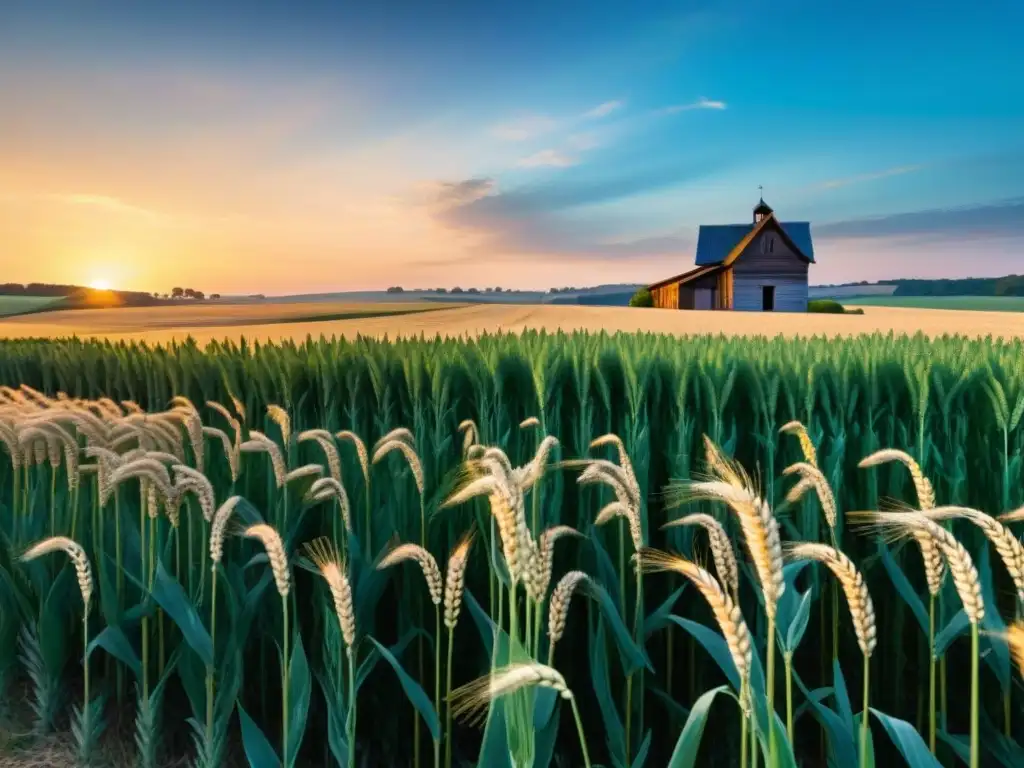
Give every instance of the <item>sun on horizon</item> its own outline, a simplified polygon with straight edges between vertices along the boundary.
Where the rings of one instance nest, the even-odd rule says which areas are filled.
[[[107,291],[112,289],[112,285],[110,280],[105,278],[98,278],[93,280],[89,283],[88,287],[94,290],[103,291]]]

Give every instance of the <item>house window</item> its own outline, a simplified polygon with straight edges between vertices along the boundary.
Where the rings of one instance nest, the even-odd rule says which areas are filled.
[[[769,253],[773,253],[774,251],[774,237],[770,237],[772,238],[769,238],[768,245]]]

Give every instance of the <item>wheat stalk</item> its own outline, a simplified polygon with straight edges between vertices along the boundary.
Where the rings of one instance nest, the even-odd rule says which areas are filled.
[[[797,543],[787,547],[787,553],[792,560],[812,560],[823,564],[833,573],[840,584],[846,597],[858,643],[864,655],[870,657],[877,645],[877,631],[873,604],[862,574],[844,553],[832,547],[817,543]]]
[[[287,446],[290,444],[291,430],[290,417],[286,410],[278,405],[272,404],[267,406],[266,411],[268,417],[279,427],[282,437],[282,445]]]
[[[458,621],[462,602],[468,558],[473,539],[473,533],[469,532],[462,538],[449,555],[445,577],[443,603],[444,621],[445,625],[450,631],[454,631]]]
[[[707,532],[709,541],[709,547],[718,577],[723,585],[727,588],[734,601],[738,603],[739,597],[739,570],[738,565],[731,541],[723,526],[711,515],[700,513],[695,513],[665,524],[664,528],[680,526],[699,526]]]
[[[290,591],[291,581],[288,562],[283,543],[277,531],[268,524],[256,524],[245,529],[243,535],[248,538],[258,539],[266,551],[277,590],[282,599],[287,598]]]
[[[992,544],[1010,575],[1017,593],[1018,600],[1024,601],[1024,547],[1012,532],[994,518],[976,509],[956,506],[942,506],[927,510],[927,516],[932,520],[966,519],[979,528],[985,536]]]
[[[412,472],[418,493],[422,496],[425,491],[425,482],[423,469],[418,455],[411,444],[401,439],[391,439],[376,447],[373,453],[372,463],[377,464],[389,454],[396,451],[400,452],[406,460]]]
[[[549,605],[548,634],[550,640],[549,649],[549,665],[553,658],[555,645],[563,637],[567,623],[572,596],[577,589],[590,583],[590,577],[583,571],[575,570],[568,572],[560,579],[552,593]]]
[[[427,585],[431,600],[435,606],[441,604],[442,600],[443,584],[439,568],[433,556],[422,547],[413,543],[399,544],[389,551],[381,560],[377,567],[378,570],[384,570],[394,565],[407,561],[414,561],[419,565]]]
[[[65,552],[74,566],[82,600],[86,613],[89,611],[91,598],[94,590],[94,583],[91,567],[87,556],[82,546],[70,538],[60,536],[56,536],[38,542],[21,555],[21,560],[26,562],[51,553],[59,551]]]
[[[321,537],[305,545],[305,551],[328,585],[345,644],[350,653],[355,643],[356,627],[351,586],[346,574],[345,565],[329,540],[325,537]]]
[[[752,652],[749,632],[738,606],[714,576],[698,565],[680,556],[645,547],[642,553],[641,561],[644,572],[653,573],[669,571],[681,574],[691,581],[708,603],[726,641],[732,660],[740,676],[742,689],[748,680],[752,662]]]
[[[297,442],[315,441],[321,449],[327,459],[330,476],[340,484],[342,480],[342,475],[340,455],[331,433],[323,428],[303,431],[297,435]]]
[[[239,445],[240,452],[249,453],[266,453],[270,456],[277,489],[283,487],[286,481],[287,471],[287,465],[281,448],[264,434],[256,430],[249,430],[249,439]]]
[[[243,498],[237,495],[229,498],[215,512],[211,526],[209,543],[211,563],[214,570],[222,558],[224,541],[230,520],[235,508]]]
[[[805,461],[813,466],[817,467],[817,456],[815,447],[808,433],[806,428],[801,422],[794,420],[783,425],[779,430],[780,434],[790,434],[794,435],[798,438]]]
[[[464,685],[452,692],[450,698],[455,716],[471,725],[475,725],[481,723],[488,707],[494,700],[526,688],[537,687],[549,688],[557,692],[562,699],[571,700],[573,695],[562,675],[551,667],[533,662],[529,663],[514,664],[495,670],[491,674]]]
[[[875,467],[884,463],[895,462],[902,463],[909,471],[914,484],[919,506],[923,511],[935,507],[935,495],[933,487],[930,481],[924,474],[917,462],[908,454],[902,451],[894,449],[882,449],[871,454],[860,461],[857,467],[864,468]]]
[[[930,517],[931,511],[888,512],[870,511],[851,513],[851,518],[873,527],[888,531],[891,538],[896,539],[912,535],[915,530],[925,534],[935,543],[949,569],[951,577],[968,619],[973,626],[979,624],[984,617],[985,610],[978,575],[970,555],[960,542]]]
[[[813,488],[819,500],[823,514],[830,529],[834,532],[837,524],[837,505],[831,488],[826,478],[818,467],[808,462],[798,462],[784,469],[782,474],[787,475],[798,474],[801,480],[790,492],[786,498],[789,503],[796,503],[809,488]]]

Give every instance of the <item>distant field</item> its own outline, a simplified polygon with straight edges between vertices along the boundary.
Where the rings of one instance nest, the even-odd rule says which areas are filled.
[[[993,297],[979,296],[923,297],[905,296],[864,296],[844,299],[842,303],[850,305],[930,309],[963,310],[998,312],[1024,312],[1024,297],[1006,296]]]
[[[894,285],[864,285],[860,286],[809,286],[809,298],[813,299],[822,298],[831,298],[844,300],[848,298],[859,297],[891,296],[898,287]]]
[[[649,332],[682,335],[705,334],[740,336],[848,336],[874,332],[934,336],[957,334],[974,337],[993,336],[1024,338],[1024,312],[966,312],[947,310],[867,306],[863,315],[689,311],[553,305],[493,305],[379,304],[315,305],[306,305],[269,304],[64,311],[0,320],[0,337],[94,337],[164,344],[192,338],[201,343],[224,339],[258,341],[303,340],[308,336],[345,337],[459,337],[534,329],[600,332]]]
[[[43,308],[49,305],[56,304],[64,300],[60,297],[10,296],[0,295],[0,317],[4,317],[21,314],[27,312],[33,312]]]
[[[7,318],[0,326],[0,336],[33,335],[36,330],[42,335],[112,335],[174,330],[188,331],[197,328],[214,328],[306,323],[320,323],[445,311],[461,305],[425,302],[415,303],[359,303],[355,302],[321,303],[288,303],[268,301],[248,304],[192,303],[168,306],[69,310]]]

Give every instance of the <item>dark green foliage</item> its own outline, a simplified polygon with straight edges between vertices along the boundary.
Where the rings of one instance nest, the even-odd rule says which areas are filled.
[[[500,445],[518,466],[534,452],[536,435],[517,426],[532,415],[561,440],[561,459],[609,453],[588,450],[591,439],[610,431],[623,437],[646,499],[645,531],[648,545],[700,556],[704,540],[662,525],[685,510],[664,510],[660,492],[670,479],[691,477],[703,469],[702,435],[708,435],[750,469],[777,510],[785,537],[824,541],[828,534],[815,501],[785,505],[790,481],[780,471],[800,457],[796,441],[777,432],[791,418],[806,424],[843,512],[876,508],[888,497],[914,502],[913,486],[901,466],[858,470],[859,459],[882,446],[907,450],[933,479],[940,504],[967,504],[994,514],[1024,504],[1021,461],[1024,450],[1024,342],[986,339],[867,336],[843,340],[529,333],[522,336],[486,335],[476,340],[315,340],[277,345],[185,343],[167,348],[79,341],[0,341],[0,383],[84,397],[108,396],[160,411],[176,393],[195,401],[208,425],[226,426],[203,402],[238,397],[248,410],[247,427],[278,435],[263,413],[270,402],[289,410],[293,434],[307,428],[352,429],[369,444],[395,426],[413,428],[426,476],[427,546],[440,562],[472,523],[480,534],[466,578],[469,589],[456,635],[455,685],[485,673],[492,653],[485,516],[481,504],[439,510],[461,458],[460,420],[476,420],[484,443]],[[106,660],[125,662],[130,694],[139,661],[139,622],[162,608],[169,649],[181,654],[181,670],[152,677],[148,713],[136,720],[143,763],[157,760],[157,734],[180,755],[202,740],[204,663],[216,652],[219,677],[213,742],[198,763],[215,764],[222,750],[239,750],[244,723],[247,748],[278,753],[280,604],[263,555],[251,542],[231,538],[220,570],[216,648],[208,631],[211,573],[200,590],[201,528],[192,531],[193,563],[188,562],[187,514],[161,556],[152,598],[132,580],[139,563],[138,498],[125,490],[115,519],[112,501],[104,513],[106,554],[97,562],[91,662],[97,692],[115,687]],[[631,648],[620,629],[634,620],[632,582],[618,583],[618,526],[595,529],[589,524],[609,497],[603,490],[577,487],[574,470],[551,470],[540,485],[540,520],[575,525],[592,539],[558,545],[555,578],[574,566],[587,571],[607,591],[607,600],[576,599],[554,663],[576,693],[595,764],[614,765],[625,752],[620,695],[624,668],[649,660],[643,730],[631,737],[634,761],[650,731],[647,767],[669,764],[689,709],[692,735],[709,720],[699,759],[677,765],[732,764],[739,732],[735,704],[726,696],[699,698],[731,677],[716,629],[702,601],[667,575],[644,577],[644,647]],[[429,677],[418,679],[415,638],[425,636],[426,658],[433,657],[432,609],[420,582],[373,570],[373,561],[390,537],[419,541],[419,499],[399,459],[371,468],[370,501],[352,445],[338,442],[355,528],[348,557],[360,635],[357,754],[379,764],[409,765],[412,717],[435,727]],[[876,765],[895,765],[918,747],[906,730],[919,727],[918,699],[927,686],[926,632],[927,600],[919,558],[912,546],[880,550],[872,536],[845,527],[840,545],[864,571],[876,605],[880,644],[872,663],[871,706],[893,716],[873,718]],[[806,702],[819,703],[849,731],[820,618],[831,620],[830,595],[817,569],[806,568],[788,583],[784,640],[794,652],[797,719],[794,751],[804,765],[816,764],[828,715]],[[294,628],[302,639],[308,718],[297,764],[320,765],[345,752],[344,703],[325,704],[325,692],[345,689],[325,662],[322,585],[295,560]],[[57,690],[77,691],[81,638],[72,570],[66,566],[59,637],[48,638],[22,622],[23,651],[41,726],[60,722]],[[0,549],[2,637],[16,636],[8,610],[35,622],[56,574],[16,564],[6,546]],[[278,499],[265,456],[246,455],[234,491],[252,503],[237,510],[239,521],[270,513]],[[1001,563],[983,561],[984,539],[958,522],[956,532],[979,564],[991,616],[1013,616],[1013,592]],[[983,712],[1001,728],[1006,653],[984,638]],[[295,494],[284,539],[290,551],[332,529],[332,511],[320,506],[304,510]],[[579,752],[568,709],[538,709],[557,764],[575,765]],[[937,631],[949,629],[948,680],[964,680],[969,660],[959,635],[957,597],[946,590]],[[840,662],[851,702],[860,702],[860,656],[841,607]],[[114,521],[119,518],[127,574],[124,606],[112,601]],[[223,502],[233,484],[218,444],[207,442],[206,471]],[[763,648],[764,624],[748,577],[740,599],[755,642]],[[481,732],[460,727],[455,730],[455,763],[477,760]],[[951,693],[946,728],[950,745],[967,730],[967,708],[960,695]],[[49,509],[48,467],[32,474],[32,506]],[[0,509],[9,510],[13,478],[6,457],[0,463]],[[292,445],[292,465],[323,460],[313,444]],[[45,533],[47,514],[40,513],[37,529],[18,537],[19,546]],[[1013,725],[1021,725],[1019,686],[1014,686]],[[1015,755],[1016,745],[984,739],[1002,754]],[[94,482],[83,481],[81,507],[88,510]],[[370,636],[385,646],[410,680],[375,647]],[[738,542],[736,524],[720,510],[704,504],[727,524]],[[669,637],[675,650],[673,676],[666,672]],[[66,646],[48,654],[40,639]],[[939,746],[946,765],[956,748]],[[763,740],[769,720],[759,712]]]
[[[650,308],[654,306],[653,296],[648,288],[641,288],[635,292],[629,300],[629,307],[635,307]]]

